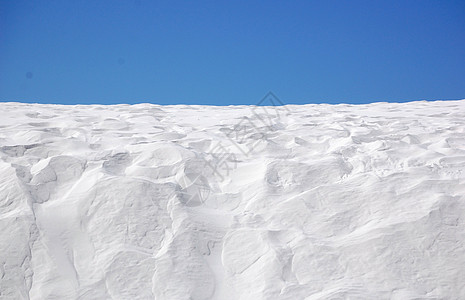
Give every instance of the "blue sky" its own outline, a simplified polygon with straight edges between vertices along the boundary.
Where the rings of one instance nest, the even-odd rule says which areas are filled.
[[[158,1],[136,0],[86,1],[76,0],[44,1],[0,0],[0,101],[81,104],[99,103],[103,104],[148,102],[162,104],[211,104],[220,105],[257,103],[269,91],[273,91],[284,103],[362,103],[384,101],[404,102],[414,100],[465,99],[465,1]]]

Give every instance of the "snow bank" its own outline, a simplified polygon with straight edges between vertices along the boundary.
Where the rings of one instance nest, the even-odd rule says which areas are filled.
[[[464,101],[396,103],[381,103],[366,105],[290,105],[283,107],[231,107],[132,105],[96,106],[70,106],[0,103],[0,299],[343,299],[465,299],[465,105]]]

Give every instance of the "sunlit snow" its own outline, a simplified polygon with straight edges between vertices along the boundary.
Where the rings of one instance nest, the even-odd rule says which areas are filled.
[[[92,106],[72,106],[0,103],[0,299],[251,299],[465,299],[465,104],[464,100],[358,105],[289,105],[282,107],[233,106],[229,107],[136,105]]]

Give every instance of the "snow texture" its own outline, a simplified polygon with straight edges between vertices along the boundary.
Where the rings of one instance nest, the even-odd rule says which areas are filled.
[[[0,299],[254,299],[465,299],[465,100],[357,105],[290,105],[278,107],[237,106],[233,107],[133,105],[93,106],[71,106],[5,103],[0,105]]]

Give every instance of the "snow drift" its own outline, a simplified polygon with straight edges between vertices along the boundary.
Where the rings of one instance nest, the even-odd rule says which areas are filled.
[[[465,101],[395,103],[381,103],[366,105],[290,105],[282,107],[237,106],[233,107],[130,105],[98,106],[71,106],[0,103],[0,298],[5,299],[407,299],[465,299]]]

